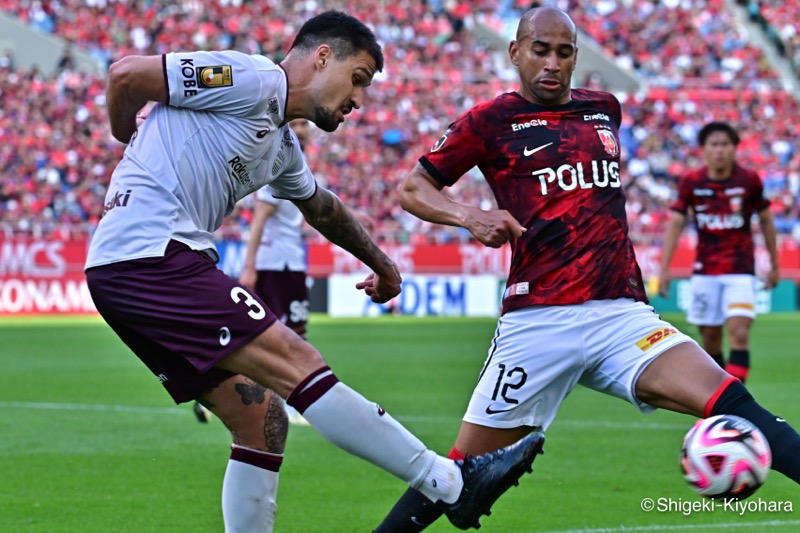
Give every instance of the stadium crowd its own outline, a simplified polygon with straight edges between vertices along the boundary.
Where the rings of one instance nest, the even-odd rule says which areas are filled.
[[[371,229],[379,240],[397,242],[423,240],[440,242],[469,238],[459,229],[431,228],[401,211],[393,192],[423,149],[434,144],[450,121],[474,103],[516,86],[502,51],[496,53],[466,30],[473,21],[502,16],[527,7],[528,2],[374,0],[320,1],[254,0],[209,0],[118,2],[110,0],[0,1],[0,8],[42,31],[59,35],[107,64],[127,54],[154,54],[175,50],[231,48],[280,60],[290,44],[287,39],[304,20],[321,9],[342,8],[370,23],[384,46],[386,71],[376,76],[364,109],[354,112],[336,134],[313,136],[306,154],[318,180],[373,220]],[[794,118],[799,103],[769,80],[775,76],[757,49],[749,45],[720,0],[693,2],[674,0],[663,2],[597,0],[589,2],[559,1],[594,39],[625,66],[648,79],[649,89],[641,94],[620,95],[625,113],[620,136],[629,177],[627,186],[632,233],[637,240],[651,242],[661,236],[678,175],[699,161],[693,138],[707,120],[728,120],[741,129],[740,161],[759,170],[772,203],[779,231],[800,239],[800,142]],[[102,212],[106,184],[123,147],[111,138],[105,116],[104,79],[76,72],[67,51],[54,75],[15,67],[13,54],[0,55],[0,230],[55,234],[65,238],[91,229]],[[483,178],[477,172],[454,186],[451,193],[483,207],[492,206]],[[251,202],[243,201],[219,231],[223,237],[242,238],[251,215]],[[593,86],[602,86],[602,80],[591,79]]]
[[[773,42],[781,54],[788,59],[796,72],[800,75],[800,18],[800,5],[793,1],[788,2],[772,0],[737,0],[738,4],[746,6],[751,20],[759,24]]]

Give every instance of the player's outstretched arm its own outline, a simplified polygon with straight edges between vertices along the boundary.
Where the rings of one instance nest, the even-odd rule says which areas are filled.
[[[331,242],[341,247],[363,262],[374,272],[363,282],[357,284],[356,288],[363,289],[375,303],[384,303],[400,293],[401,278],[396,266],[373,241],[353,214],[336,195],[319,186],[314,196],[308,200],[294,202],[302,212],[307,222]]]
[[[664,239],[662,251],[661,265],[659,277],[658,293],[663,297],[667,298],[669,295],[669,291],[671,279],[670,268],[670,264],[676,248],[678,240],[683,228],[686,219],[685,215],[676,211],[672,211],[670,219]]]
[[[400,203],[405,210],[423,220],[440,224],[462,227],[470,231],[477,240],[487,246],[498,248],[510,240],[521,236],[526,230],[507,210],[484,211],[478,208],[464,205],[456,202],[442,192],[443,186],[426,171],[418,162],[405,179],[400,188]]]
[[[167,87],[162,62],[162,56],[127,56],[112,64],[109,70],[108,80],[106,90],[107,107],[112,134],[119,142],[128,143],[137,128],[137,113],[150,101],[165,103],[168,97]]]

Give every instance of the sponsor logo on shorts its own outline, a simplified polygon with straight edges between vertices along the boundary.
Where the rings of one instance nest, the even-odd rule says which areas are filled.
[[[219,330],[219,342],[221,346],[226,346],[230,343],[231,337],[231,333],[229,327],[221,327]]]
[[[200,66],[196,67],[196,76],[198,88],[202,89],[207,88],[219,88],[233,86],[232,77],[232,69],[230,65],[223,65],[221,66]]]
[[[668,337],[680,333],[677,329],[670,327],[663,327],[649,334],[640,340],[636,342],[636,346],[640,348],[644,352],[645,352]]]
[[[168,377],[164,374],[162,373],[156,376],[159,382],[162,383],[168,381]]]
[[[494,409],[490,406],[489,406],[485,408],[485,413],[489,415],[507,412],[511,411],[516,408],[516,406],[508,408],[502,409]]]

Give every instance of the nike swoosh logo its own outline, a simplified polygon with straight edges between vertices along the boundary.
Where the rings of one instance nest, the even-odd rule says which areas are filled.
[[[257,138],[262,138],[266,136],[269,132],[271,130],[267,129],[263,129],[265,130],[261,130],[256,133]]]
[[[783,418],[777,417],[776,418],[776,422],[784,423],[786,422]]]
[[[417,524],[415,525],[425,526],[429,525],[428,523],[422,522],[417,519],[416,516],[412,516],[410,519],[412,523]]]
[[[527,147],[525,147],[523,153],[526,157],[531,155],[553,144],[553,142],[552,142],[545,144],[531,150],[530,149],[529,151]]]
[[[514,409],[516,408],[514,407],[509,408],[505,409],[501,409],[497,410],[490,408],[492,407],[487,407],[485,410],[486,414],[496,414],[506,412],[508,412]]]

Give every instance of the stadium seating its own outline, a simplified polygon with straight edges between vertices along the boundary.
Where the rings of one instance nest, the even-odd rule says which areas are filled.
[[[507,64],[464,30],[473,17],[513,16],[526,2],[452,2],[398,0],[387,5],[373,0],[298,2],[283,0],[197,0],[190,2],[144,2],[134,11],[130,4],[111,0],[64,0],[57,3],[0,1],[0,9],[41,30],[60,36],[108,63],[130,53],[147,54],[181,50],[234,48],[280,60],[290,44],[289,40],[315,7],[343,8],[369,22],[384,45],[387,71],[377,76],[364,110],[353,112],[345,126],[332,135],[314,135],[306,154],[319,180],[375,222],[371,230],[380,240],[442,242],[469,238],[463,230],[430,227],[400,210],[393,192],[422,151],[433,144],[450,121],[469,106],[517,85]],[[781,232],[799,234],[800,143],[792,117],[797,115],[798,103],[771,81],[775,76],[757,48],[750,45],[736,27],[722,0],[674,2],[565,1],[579,25],[617,60],[646,79],[649,89],[641,94],[621,95],[625,110],[622,143],[630,177],[627,188],[632,232],[638,241],[656,241],[662,233],[677,176],[698,160],[693,140],[703,121],[727,119],[742,129],[741,162],[760,170]],[[15,67],[11,56],[0,56],[0,231],[20,230],[65,237],[90,230],[100,216],[107,181],[123,148],[110,137],[104,110],[104,79],[75,73],[67,60],[53,77]],[[451,194],[476,205],[493,206],[486,186],[478,173],[461,179]],[[220,230],[219,235],[237,239],[244,234],[252,211],[245,200]]]

